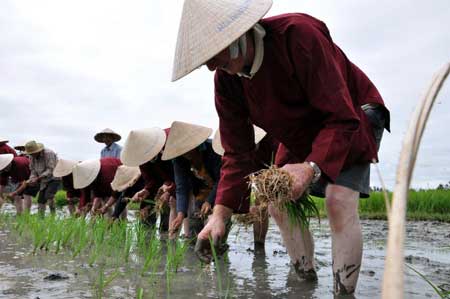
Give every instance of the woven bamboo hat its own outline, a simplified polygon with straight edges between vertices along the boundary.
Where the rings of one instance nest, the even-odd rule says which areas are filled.
[[[111,182],[111,186],[114,191],[122,192],[128,188],[133,186],[138,180],[140,178],[141,174],[139,167],[131,167],[123,165],[119,166],[115,174],[113,181]]]
[[[9,142],[9,140],[4,138],[0,137],[0,145],[5,144]]]
[[[224,152],[224,148],[222,146],[220,138],[220,132],[221,131],[217,130],[214,135],[212,143],[213,150],[219,155],[223,156]],[[257,144],[266,136],[266,132],[262,129],[254,125],[253,127],[254,129],[254,138],[255,144]]]
[[[14,155],[12,154],[0,154],[0,171],[1,171],[7,167],[13,160],[14,159]]]
[[[186,153],[195,148],[207,140],[210,135],[211,135],[213,130],[210,128],[178,121],[172,123],[170,130],[162,156],[162,160],[168,160],[173,159]]]
[[[32,154],[37,153],[43,150],[44,149],[44,145],[41,143],[37,143],[37,142],[33,140],[28,142],[25,145],[25,153],[29,155]]]
[[[175,54],[173,68],[172,81],[176,81],[194,70],[205,63],[228,46],[255,25],[268,11],[272,4],[272,0],[185,0],[179,28]]]
[[[101,167],[100,160],[96,159],[97,160],[88,160],[81,162],[77,164],[73,167],[73,184],[75,189],[80,189],[84,188],[88,186],[95,180],[99,173]]]
[[[121,138],[121,136],[117,133],[112,130],[112,129],[107,128],[102,131],[96,134],[94,137],[95,140],[100,143],[104,143],[104,139],[106,135],[113,137],[113,142],[116,142],[120,140]]]
[[[53,171],[53,176],[56,177],[63,177],[71,174],[73,171],[74,166],[78,163],[75,161],[63,159],[59,159]]]
[[[121,153],[121,159],[122,163],[128,166],[139,166],[151,160],[160,153],[166,141],[166,134],[164,130],[155,126],[154,128],[148,128],[144,129],[132,130],[129,134],[127,138],[124,146]]]

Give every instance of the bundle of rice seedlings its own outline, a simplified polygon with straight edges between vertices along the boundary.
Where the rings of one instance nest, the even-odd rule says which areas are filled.
[[[154,200],[145,200],[145,202],[154,203],[154,206],[152,211],[150,212],[157,215],[168,210],[168,204],[160,198],[164,192],[163,193],[162,189],[159,189],[156,194]]]
[[[267,207],[270,203],[280,210],[286,212],[289,220],[292,225],[298,225],[303,228],[308,228],[311,217],[315,216],[319,217],[319,212],[313,200],[306,191],[301,197],[294,201],[292,199],[293,178],[288,172],[273,165],[266,169],[264,169],[254,173],[249,176],[251,189],[254,194],[256,202],[258,202],[260,206]]]
[[[251,226],[255,223],[257,222],[261,222],[261,217],[259,217],[258,213],[248,213],[246,214],[239,214],[234,216],[234,220],[238,223],[242,225],[246,228],[250,227]]]

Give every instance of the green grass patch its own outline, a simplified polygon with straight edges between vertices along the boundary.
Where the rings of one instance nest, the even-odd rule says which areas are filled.
[[[429,220],[450,222],[450,190],[410,190],[407,205],[407,220]],[[359,211],[361,218],[372,219],[386,219],[387,217],[384,197],[382,192],[373,192],[368,199],[360,199],[359,204]],[[314,200],[321,216],[326,217],[325,199],[314,197]],[[392,193],[390,191],[388,196],[392,197]]]

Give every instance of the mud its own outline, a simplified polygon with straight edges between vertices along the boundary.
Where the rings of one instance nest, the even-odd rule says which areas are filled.
[[[323,219],[320,225],[315,221],[311,222],[316,248],[317,282],[308,282],[299,280],[290,262],[276,226],[271,221],[264,250],[253,248],[253,232],[240,227],[233,227],[229,240],[230,249],[225,258],[219,265],[222,284],[219,291],[217,273],[214,266],[201,267],[192,250],[188,251],[181,269],[172,279],[169,293],[165,283],[166,275],[161,267],[154,278],[148,273],[143,276],[139,274],[138,265],[132,262],[125,264],[119,269],[120,275],[102,291],[103,298],[136,298],[139,289],[144,288],[144,298],[217,298],[226,294],[234,298],[332,298],[333,284],[331,253],[331,239],[327,221]],[[74,259],[69,254],[62,252],[56,255],[52,252],[39,251],[36,255],[31,255],[32,245],[28,242],[24,242],[15,233],[0,225],[0,270],[0,298],[91,298],[99,296],[97,283],[99,274],[110,275],[116,270],[98,265],[89,268],[86,256],[80,256]],[[450,289],[450,225],[437,222],[408,222],[405,252],[405,261],[444,289]],[[363,220],[364,249],[363,261],[355,298],[379,298],[383,273],[387,225],[386,221],[372,220]],[[405,281],[405,298],[438,298],[433,290],[425,281],[410,270],[406,268]],[[56,273],[68,278],[52,281],[43,278]],[[11,205],[5,205],[1,211],[12,210]]]

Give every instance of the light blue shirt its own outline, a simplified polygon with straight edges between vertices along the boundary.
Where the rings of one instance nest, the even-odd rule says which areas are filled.
[[[109,146],[104,147],[101,151],[101,158],[111,157],[120,159],[120,155],[121,153],[122,147],[116,143],[113,143]]]

